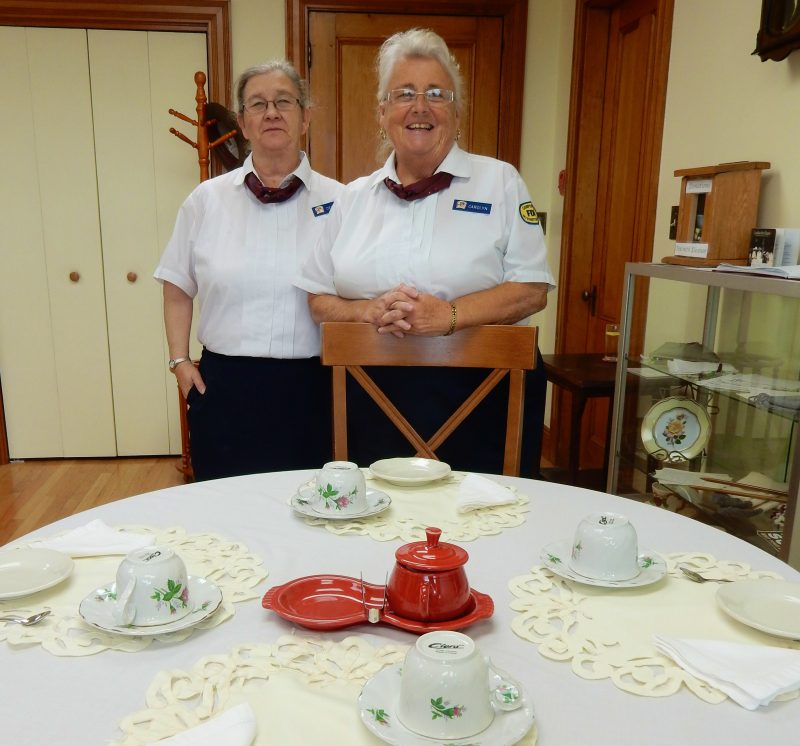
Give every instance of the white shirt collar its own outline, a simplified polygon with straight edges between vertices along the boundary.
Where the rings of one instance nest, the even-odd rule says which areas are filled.
[[[467,178],[471,176],[472,168],[467,154],[455,143],[434,173],[445,171],[456,177]],[[368,187],[373,188],[383,183],[384,179],[388,177],[394,181],[400,183],[396,172],[395,159],[395,153],[393,149],[382,168],[372,174]]]
[[[286,176],[279,186],[285,186],[287,181],[294,175],[298,176],[307,188],[310,186],[312,171],[309,161],[304,151],[300,151],[300,161],[295,170]],[[235,185],[242,185],[247,174],[251,172],[258,176],[254,169],[252,152],[250,153],[234,178]]]

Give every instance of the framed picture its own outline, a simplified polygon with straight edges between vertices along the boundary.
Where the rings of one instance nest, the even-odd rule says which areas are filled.
[[[761,22],[757,37],[756,48],[752,54],[758,54],[762,61],[772,60],[777,61],[783,60],[794,50],[800,47],[800,2],[796,0],[762,0]]]

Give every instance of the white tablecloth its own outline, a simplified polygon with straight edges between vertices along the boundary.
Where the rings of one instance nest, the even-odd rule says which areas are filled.
[[[523,525],[464,544],[470,556],[466,571],[473,587],[494,597],[495,615],[465,630],[494,661],[521,681],[535,702],[540,744],[607,746],[717,743],[733,746],[757,743],[794,744],[800,732],[800,700],[778,703],[763,711],[749,712],[728,701],[711,706],[685,690],[664,698],[639,697],[619,690],[608,680],[590,681],[576,676],[568,666],[541,657],[534,647],[511,631],[512,610],[508,580],[537,565],[540,548],[554,539],[569,538],[581,516],[596,510],[612,510],[626,514],[637,527],[641,546],[661,553],[703,551],[719,558],[748,562],[755,569],[776,571],[789,580],[800,581],[800,573],[751,545],[683,516],[602,493],[541,482],[495,477],[515,485],[531,499],[531,511]],[[169,668],[189,668],[204,656],[227,652],[244,643],[272,641],[296,628],[254,602],[238,605],[235,618],[173,645],[157,643],[135,654],[112,651],[86,658],[58,658],[39,648],[17,649],[0,646],[0,716],[5,740],[30,746],[103,744],[114,737],[119,719],[144,705],[144,692],[157,672]],[[394,562],[394,551],[402,542],[378,542],[367,536],[338,536],[306,524],[288,509],[287,500],[311,472],[301,471],[249,476],[172,488],[129,498],[64,519],[14,543],[47,536],[101,517],[110,525],[152,524],[178,525],[190,532],[213,532],[244,542],[271,570],[262,590],[301,576],[323,572],[364,577],[365,581],[381,584]],[[411,644],[416,636],[385,625],[366,625],[323,634],[300,629],[304,636],[319,634],[338,640],[357,633]]]

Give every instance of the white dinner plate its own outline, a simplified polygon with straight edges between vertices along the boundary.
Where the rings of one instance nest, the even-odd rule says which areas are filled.
[[[706,409],[693,400],[685,397],[667,397],[654,405],[644,416],[641,427],[641,437],[645,450],[652,455],[676,453],[689,461],[702,453],[711,435],[711,423]]]
[[[778,637],[793,639],[800,639],[800,584],[776,579],[746,579],[719,586],[716,595],[717,602],[724,612],[743,624]]]
[[[374,476],[393,484],[404,486],[427,484],[444,478],[450,475],[451,467],[443,462],[420,457],[412,457],[408,458],[393,458],[378,460],[370,465],[370,470]]]
[[[525,692],[521,690],[522,705],[516,710],[498,712],[489,727],[477,734],[466,738],[454,739],[438,739],[425,737],[410,730],[402,724],[396,715],[396,706],[399,698],[401,665],[397,664],[384,669],[368,680],[361,692],[358,703],[361,720],[372,733],[384,742],[398,746],[430,746],[450,744],[454,746],[511,746],[523,738],[533,726],[534,720],[533,707]]]
[[[189,595],[193,608],[189,613],[177,620],[159,625],[138,626],[134,625],[118,625],[115,620],[113,611],[116,597],[116,583],[112,582],[95,590],[81,601],[79,611],[81,618],[89,625],[103,631],[128,636],[155,636],[177,631],[194,626],[214,613],[222,601],[222,592],[213,582],[201,577],[188,576]]]
[[[640,571],[638,575],[633,578],[625,580],[615,580],[597,579],[585,576],[576,572],[569,566],[572,544],[572,540],[561,540],[549,544],[543,548],[540,554],[540,560],[547,569],[563,578],[589,585],[610,588],[629,588],[645,586],[656,582],[665,576],[667,571],[666,562],[658,555],[648,550],[642,550],[639,555],[638,560]]]
[[[317,501],[318,497],[313,486],[308,484],[300,487],[297,494],[292,497],[290,503],[294,511],[301,515],[309,517],[341,521],[366,518],[381,513],[391,506],[391,498],[385,493],[367,487],[366,493],[367,509],[357,513],[344,513],[332,511],[321,512],[314,507]]]
[[[0,551],[0,599],[11,599],[31,594],[52,587],[66,579],[73,572],[74,562],[70,556],[52,549],[19,548]]]

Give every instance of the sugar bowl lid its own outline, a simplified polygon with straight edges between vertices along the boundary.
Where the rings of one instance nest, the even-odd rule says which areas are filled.
[[[442,531],[438,528],[430,527],[425,529],[426,537],[425,541],[414,542],[404,545],[397,549],[395,555],[397,562],[405,567],[416,570],[433,571],[447,571],[463,566],[468,560],[468,553],[460,547],[446,542],[439,543]]]

